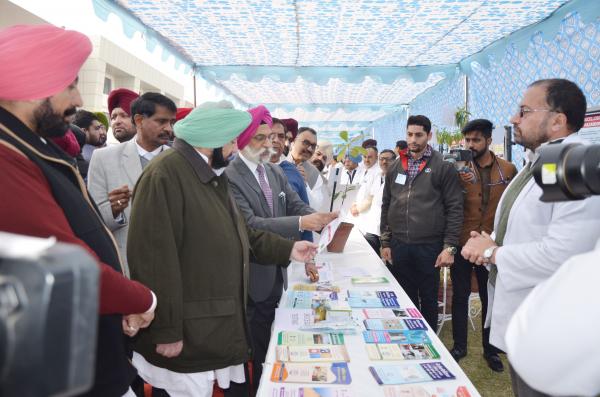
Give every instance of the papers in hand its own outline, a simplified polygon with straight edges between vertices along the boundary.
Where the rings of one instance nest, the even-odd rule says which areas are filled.
[[[318,253],[324,252],[328,245],[332,241],[337,230],[341,222],[340,217],[338,217],[331,222],[323,228],[319,242],[318,247]]]

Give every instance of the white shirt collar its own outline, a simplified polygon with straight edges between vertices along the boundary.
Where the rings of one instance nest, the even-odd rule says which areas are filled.
[[[134,141],[139,155],[141,157],[145,157],[147,153],[151,153],[153,158],[154,157],[156,156],[164,150],[169,148],[168,146],[164,145],[163,145],[151,152],[150,152],[146,150],[138,144],[137,140],[137,136]]]
[[[215,169],[211,167],[214,173],[218,176],[220,176],[226,169],[226,167],[218,168],[220,169]],[[204,161],[208,164],[208,157],[197,149],[196,148],[196,152],[201,156]]]

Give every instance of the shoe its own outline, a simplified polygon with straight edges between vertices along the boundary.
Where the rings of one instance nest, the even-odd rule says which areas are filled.
[[[450,350],[450,353],[456,362],[463,358],[467,355],[467,350],[454,347],[454,348]]]
[[[488,364],[489,368],[496,372],[502,372],[504,371],[504,367],[502,362],[500,358],[497,354],[484,354],[484,357]]]

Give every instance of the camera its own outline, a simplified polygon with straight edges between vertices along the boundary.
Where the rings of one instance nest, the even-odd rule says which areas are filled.
[[[467,166],[473,159],[473,155],[471,150],[465,149],[451,149],[449,152],[443,155],[443,160],[454,164],[455,168],[460,172],[469,172],[469,168]]]
[[[543,192],[540,200],[544,202],[551,202],[575,200],[581,200],[593,195],[600,195],[600,145],[566,144],[549,144],[539,149],[539,157],[533,166],[532,172],[536,182],[541,188]]]
[[[59,243],[53,238],[43,239],[0,232],[0,396],[70,396],[83,393],[92,386],[94,379],[96,340],[98,321],[98,283],[99,269],[94,259],[81,247],[70,244]]]

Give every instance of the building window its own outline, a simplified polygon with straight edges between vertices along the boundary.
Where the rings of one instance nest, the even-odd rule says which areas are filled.
[[[107,95],[111,92],[112,88],[112,81],[110,78],[106,77],[104,79],[104,84],[103,93]]]

